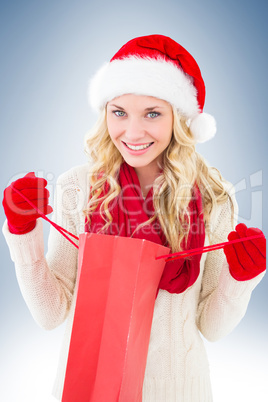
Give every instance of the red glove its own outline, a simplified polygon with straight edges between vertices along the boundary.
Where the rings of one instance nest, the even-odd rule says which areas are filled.
[[[241,281],[250,280],[258,275],[266,269],[266,240],[264,236],[263,237],[227,245],[223,248],[229,265],[230,272],[234,279]],[[254,228],[247,228],[246,224],[241,223],[236,226],[235,231],[230,232],[228,236],[228,241],[232,240],[252,236],[259,234],[263,234],[260,229]]]
[[[36,177],[32,171],[22,178],[15,181],[8,187],[4,191],[3,203],[2,202],[7,219],[10,232],[14,234],[24,234],[30,232],[36,226],[36,219],[42,216],[26,202],[12,187],[12,186],[19,190],[26,197],[45,215],[49,214],[53,211],[52,207],[48,205],[49,192],[46,188],[47,182],[45,179]]]

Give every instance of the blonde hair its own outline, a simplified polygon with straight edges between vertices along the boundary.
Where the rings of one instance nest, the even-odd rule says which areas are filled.
[[[229,197],[223,184],[224,180],[217,169],[209,167],[201,155],[195,151],[195,142],[184,117],[182,117],[173,106],[173,135],[170,143],[164,152],[162,171],[154,183],[153,200],[155,215],[138,228],[152,222],[157,218],[172,252],[180,251],[183,239],[188,237],[189,229],[189,217],[188,206],[193,194],[193,186],[197,184],[202,195],[204,219],[206,226],[209,225],[211,213],[216,204],[225,203]],[[105,221],[104,230],[112,223],[112,216],[108,209],[110,204],[120,193],[121,189],[117,180],[120,167],[123,161],[121,154],[110,139],[106,121],[106,109],[104,109],[95,125],[85,138],[85,151],[93,162],[91,180],[91,195],[85,213],[90,224],[92,213],[100,203],[100,213]],[[107,181],[108,185],[108,191],[104,196],[102,192]]]

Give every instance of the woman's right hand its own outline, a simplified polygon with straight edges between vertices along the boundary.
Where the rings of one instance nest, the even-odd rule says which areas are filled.
[[[47,183],[45,179],[36,177],[34,172],[30,172],[22,178],[15,181],[4,190],[3,202],[2,202],[7,219],[9,229],[12,234],[24,234],[29,232],[34,229],[37,220],[41,215],[12,188],[13,186],[22,193],[26,197],[45,215],[50,214],[53,210],[49,204],[48,206],[49,192],[46,187]]]

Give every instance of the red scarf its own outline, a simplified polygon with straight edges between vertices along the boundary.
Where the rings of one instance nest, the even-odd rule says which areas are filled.
[[[122,190],[118,197],[111,202],[109,209],[113,219],[112,224],[103,233],[127,237],[131,236],[135,238],[145,239],[163,245],[168,246],[166,239],[157,219],[153,222],[144,226],[133,234],[134,231],[140,224],[145,222],[154,215],[153,196],[153,188],[151,188],[145,200],[143,198],[139,181],[135,169],[124,162],[121,166],[118,180]],[[187,259],[180,258],[166,263],[162,277],[158,288],[166,290],[171,293],[182,293],[195,282],[199,275],[201,254],[197,254]],[[190,229],[186,246],[184,241],[182,245],[184,250],[189,250],[195,248],[203,247],[205,238],[205,230],[203,218],[202,201],[199,189],[195,187],[193,192],[193,196],[189,204],[188,208],[190,215]],[[104,221],[100,214],[99,205],[92,215],[90,225],[86,225],[86,232],[98,233],[104,225]],[[108,182],[104,190],[103,195],[108,192]]]

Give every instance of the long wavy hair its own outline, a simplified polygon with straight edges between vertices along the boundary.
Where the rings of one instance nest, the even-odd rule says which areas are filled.
[[[173,133],[170,143],[164,152],[161,173],[154,182],[153,201],[155,213],[147,222],[142,224],[138,228],[153,221],[157,218],[173,253],[181,250],[183,240],[187,238],[189,231],[189,217],[188,206],[193,194],[193,186],[197,184],[202,196],[204,218],[205,226],[209,225],[212,210],[218,204],[224,203],[230,198],[223,184],[224,180],[217,169],[209,166],[195,148],[195,142],[185,119],[173,106]],[[90,198],[85,213],[90,225],[91,215],[100,203],[100,212],[105,222],[103,230],[107,228],[112,222],[112,216],[109,211],[109,205],[120,193],[121,189],[118,183],[118,175],[123,159],[120,153],[111,140],[107,127],[106,118],[106,108],[100,114],[96,124],[85,137],[85,150],[92,162],[90,182],[91,188]],[[103,196],[103,191],[106,181],[108,185],[108,192]]]

